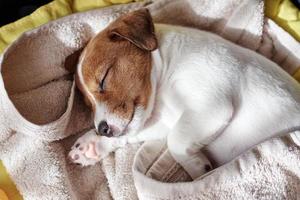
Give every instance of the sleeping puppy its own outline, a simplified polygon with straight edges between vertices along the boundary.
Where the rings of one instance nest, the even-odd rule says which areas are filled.
[[[267,139],[292,131],[298,130],[300,122],[300,85],[274,63],[252,51],[241,47],[210,33],[189,28],[166,25],[154,25],[148,10],[142,9],[122,16],[112,23],[92,39],[84,49],[79,59],[76,74],[76,83],[93,111],[95,130],[91,130],[76,141],[69,155],[72,161],[84,165],[92,165],[99,161],[113,151],[130,143],[166,138],[169,150],[176,161],[180,163],[193,179],[205,173],[211,165],[210,161],[214,162],[215,166],[219,166],[231,160],[255,145]],[[206,155],[202,152],[204,147]]]

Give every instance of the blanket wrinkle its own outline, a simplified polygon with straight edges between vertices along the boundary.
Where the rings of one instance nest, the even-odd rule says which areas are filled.
[[[9,47],[0,57],[0,157],[8,172],[25,200],[48,200],[53,199],[62,200],[155,199],[296,199],[300,196],[300,151],[299,144],[300,132],[295,132],[285,137],[269,140],[240,156],[235,160],[204,175],[191,182],[191,179],[181,166],[176,163],[168,151],[165,141],[149,141],[142,144],[130,145],[118,150],[94,166],[83,168],[69,163],[66,156],[72,145],[77,138],[93,127],[91,112],[84,103],[82,96],[76,88],[72,79],[63,78],[71,73],[64,69],[64,62],[68,56],[85,45],[88,40],[120,15],[145,6],[151,11],[154,22],[192,27],[213,32],[240,45],[253,50],[280,64],[282,68],[292,75],[300,68],[300,44],[271,20],[263,17],[264,0],[229,0],[220,2],[207,0],[153,0],[109,7],[71,15],[57,20],[25,33]]]

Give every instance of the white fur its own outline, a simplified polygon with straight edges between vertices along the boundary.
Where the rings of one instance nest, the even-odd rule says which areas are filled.
[[[85,51],[83,51],[80,57],[79,62],[77,66],[77,74],[80,82],[83,88],[86,92],[86,94],[90,97],[93,102],[97,102],[96,101],[94,97],[90,92],[87,87],[84,80],[82,72],[82,63],[84,59],[85,55]]]
[[[103,120],[104,120],[110,125],[114,125],[116,128],[117,126],[119,130],[117,133],[115,130],[114,135],[115,136],[117,136],[121,134],[126,128],[129,121],[114,114],[109,112],[106,105],[104,103],[96,102],[96,109],[94,115],[94,123],[95,127],[98,127],[98,124]]]
[[[267,139],[295,130],[299,130],[300,122],[300,85],[274,63],[254,52],[236,45],[213,34],[206,32],[187,28],[164,25],[156,25],[156,33],[159,43],[159,49],[152,53],[153,60],[152,83],[157,86],[153,88],[153,93],[156,99],[152,101],[150,106],[154,105],[151,119],[153,125],[149,125],[134,136],[124,136],[117,139],[120,146],[130,143],[167,137],[169,150],[173,156],[188,172],[194,179],[205,172],[205,165],[211,165],[204,154],[200,152],[204,147],[213,161],[219,166],[231,160],[253,146]],[[147,115],[151,114],[152,108],[147,111]]]

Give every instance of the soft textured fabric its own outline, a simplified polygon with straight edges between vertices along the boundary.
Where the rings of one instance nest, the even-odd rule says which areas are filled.
[[[299,41],[300,41],[300,10],[290,1],[292,0],[265,0],[266,4],[266,8],[265,10],[266,16],[267,16],[272,19],[292,35]]]
[[[55,198],[51,188],[58,188],[56,192],[58,199],[73,199],[73,192],[66,192],[65,188],[68,183],[59,181],[51,180],[51,175],[61,177],[57,180],[61,179],[66,180],[65,175],[58,172],[52,173],[51,168],[50,172],[49,180],[53,181],[50,188],[47,192],[48,184],[43,182],[43,173],[46,173],[49,168],[45,168],[37,165],[29,160],[42,160],[43,157],[51,157],[51,163],[59,158],[51,155],[57,155],[50,152],[60,148],[55,145],[52,147],[44,146],[51,150],[39,150],[43,145],[43,140],[57,140],[65,134],[66,128],[71,135],[91,127],[89,111],[82,102],[77,106],[73,106],[73,98],[74,88],[72,79],[72,75],[68,75],[61,65],[63,64],[64,60],[56,60],[59,53],[51,56],[44,54],[45,50],[43,44],[48,39],[59,38],[63,40],[62,43],[57,42],[49,43],[52,47],[52,53],[59,49],[68,54],[72,52],[65,51],[64,49],[73,45],[83,45],[84,41],[91,37],[92,31],[82,23],[77,24],[76,30],[72,29],[72,23],[77,22],[76,18],[81,16],[74,16],[70,28],[62,28],[60,23],[56,23],[47,29],[43,28],[32,32],[40,32],[40,38],[31,43],[31,38],[24,35],[20,38],[21,42],[17,44],[13,54],[17,53],[21,57],[10,59],[4,59],[3,64],[10,67],[1,67],[2,77],[6,83],[6,87],[7,91],[15,105],[22,115],[18,123],[26,122],[25,129],[29,128],[27,132],[34,135],[38,132],[41,138],[37,137],[34,144],[30,145],[23,145],[24,149],[20,149],[22,145],[17,145],[11,149],[28,154],[35,153],[37,157],[28,158],[28,164],[22,160],[17,163],[10,159],[12,155],[7,157],[8,161],[11,165],[5,164],[5,157],[0,152],[0,156],[9,172],[19,166],[23,166],[30,170],[26,173],[22,173],[22,178],[18,176],[19,182],[10,174],[19,189],[21,188],[18,182],[26,188],[26,195],[21,191],[25,199],[51,199]],[[136,4],[123,7],[113,8],[90,14],[84,15],[87,22],[91,16],[93,25],[94,31],[104,26],[123,12],[140,7],[144,4]],[[94,179],[88,183],[98,185],[101,181],[105,184],[98,186],[103,188],[106,184],[103,177],[103,173],[97,174],[97,166],[92,170],[88,169],[84,169]],[[5,107],[6,112],[1,109],[1,125],[10,126],[2,120],[7,120],[6,113],[16,112],[15,108],[9,109],[6,103],[0,100],[0,105]],[[90,199],[90,192],[79,192],[78,199]],[[29,175],[30,171],[37,173],[41,176],[35,180]],[[0,146],[1,152],[5,148],[6,144],[1,139]],[[6,182],[6,190],[8,191],[13,188],[11,184],[7,185],[10,182]],[[62,31],[56,33],[59,35],[52,34],[51,28]],[[34,45],[36,50],[32,56],[29,55]],[[50,122],[53,129],[46,125],[38,126]],[[34,66],[25,61],[24,58],[28,61],[32,59]],[[35,193],[36,188],[41,188],[41,193]],[[36,61],[35,57],[40,55],[41,61]],[[57,163],[58,167],[52,170],[56,171],[62,165]],[[81,101],[81,97],[77,96],[75,101]],[[66,124],[70,120],[74,120],[73,124]],[[76,41],[76,35],[80,38],[81,42]],[[1,130],[1,138],[6,136]],[[65,34],[72,30],[74,34]],[[77,35],[78,32],[83,32],[83,35]],[[101,188],[96,192],[104,192]],[[76,173],[73,179],[78,179]],[[22,116],[26,117],[25,121],[22,120]],[[28,181],[34,183],[28,185]],[[10,192],[10,198],[14,198]],[[65,47],[59,46],[64,43]],[[17,78],[20,82],[16,84]],[[76,115],[71,116],[74,111]],[[88,189],[93,191],[94,187]],[[21,40],[26,37],[28,40]],[[93,177],[93,173],[98,175]],[[84,184],[88,188],[89,184]],[[78,183],[78,187],[82,183]],[[68,151],[68,146],[65,151]],[[30,122],[26,123],[28,119]],[[70,36],[65,38],[66,35]]]
[[[9,200],[8,197],[4,191],[0,189],[0,199],[3,200]]]
[[[139,0],[100,0],[96,1],[92,0],[55,0],[48,4],[37,9],[34,13],[15,22],[7,25],[0,28],[0,52],[2,52],[6,46],[12,42],[18,37],[25,31],[30,30],[43,24],[48,22],[73,13],[97,8],[121,3],[127,3]],[[266,6],[265,11],[266,15],[272,19],[286,30],[291,34],[297,39],[300,40],[300,28],[299,9],[290,2],[290,0],[266,0]]]
[[[30,30],[48,22],[76,12],[79,12],[97,8],[109,6],[116,4],[132,2],[136,0],[96,0],[98,1],[92,0],[54,0],[54,1],[37,9],[36,11],[29,15],[12,23],[11,23],[0,28],[0,52],[2,52],[6,46],[15,40],[25,31]]]
[[[104,28],[121,14],[146,5],[146,3],[136,3],[127,5],[116,6],[72,15],[45,25],[24,34],[8,48],[0,58],[1,69],[0,88],[0,155],[7,170],[25,199],[31,200],[38,199],[137,199],[139,194],[140,199],[204,199],[209,196],[218,199],[241,199],[241,194],[243,199],[275,199],[282,198],[295,199],[299,186],[299,148],[290,137],[268,141],[238,159],[218,169],[194,182],[166,184],[153,179],[170,182],[187,181],[191,179],[170,156],[163,141],[145,143],[141,148],[138,144],[119,149],[100,164],[91,167],[83,168],[68,163],[66,156],[75,139],[81,134],[92,127],[92,122],[90,112],[83,102],[81,96],[74,86],[72,76],[63,68],[66,57],[86,44],[87,40]],[[263,1],[243,0],[230,0],[220,4],[213,1],[177,0],[157,0],[148,6],[155,22],[189,26],[214,32],[241,45],[261,53],[276,62],[292,75],[300,65],[299,52],[299,43],[270,20],[264,19],[263,12]],[[134,172],[132,177],[132,163]]]
[[[267,16],[275,21],[280,26],[287,31],[292,35],[299,41],[300,41],[300,10],[289,0],[266,0],[266,6],[265,10],[266,16]],[[294,77],[296,77],[296,79],[300,80],[300,70],[299,70],[295,72]],[[293,52],[295,54],[300,52]]]
[[[238,159],[230,163],[212,171],[194,182],[177,183],[173,184],[159,182],[156,180],[167,182],[173,182],[173,179],[167,179],[163,176],[149,176],[156,179],[152,179],[145,175],[149,171],[160,172],[162,168],[171,171],[177,169],[175,161],[170,157],[166,157],[156,167],[151,163],[162,153],[157,151],[165,146],[162,142],[149,142],[143,145],[137,154],[134,165],[134,176],[139,198],[142,199],[167,199],[171,200],[180,199],[190,200],[195,199],[280,199],[286,199],[297,200],[299,197],[300,172],[299,168],[300,154],[300,148],[287,138],[283,139],[275,139],[262,144]],[[167,150],[163,153],[168,154]]]
[[[5,48],[8,45],[18,38],[24,31],[30,30],[50,21],[54,20],[73,13],[98,8],[109,6],[116,4],[127,3],[133,2],[135,0],[103,0],[99,1],[89,0],[55,0],[48,4],[41,7],[34,12],[32,14],[17,21],[4,26],[0,28],[0,52],[2,52]],[[15,200],[22,199],[14,184],[10,179],[5,169],[0,160],[0,186],[8,195],[11,200]],[[38,119],[42,115],[37,114]]]
[[[0,163],[0,200],[2,200],[1,197],[1,189],[3,190],[2,193],[3,193],[2,195],[10,196],[9,197],[9,199],[14,200],[21,200],[22,198],[16,188],[16,187],[12,181],[9,177],[2,163]]]

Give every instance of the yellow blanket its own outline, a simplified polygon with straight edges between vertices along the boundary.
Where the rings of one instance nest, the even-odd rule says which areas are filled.
[[[274,21],[280,26],[292,35],[299,41],[300,41],[300,10],[289,0],[265,0],[265,14]]]

